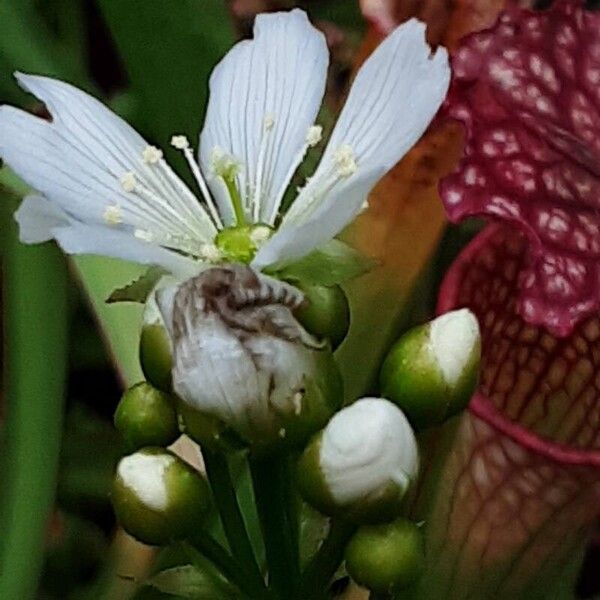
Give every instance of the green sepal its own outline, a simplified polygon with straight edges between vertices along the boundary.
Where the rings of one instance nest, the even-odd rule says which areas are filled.
[[[106,300],[106,303],[130,302],[145,303],[148,297],[158,282],[167,272],[162,268],[153,266],[135,280],[125,286],[115,289]]]
[[[377,265],[377,261],[367,257],[342,241],[333,239],[322,247],[295,261],[282,265],[274,265],[265,269],[265,273],[290,282],[299,281],[326,286],[334,286],[355,278],[370,271]]]
[[[187,600],[196,600],[200,598],[204,600],[221,600],[225,598],[235,600],[242,597],[236,589],[225,580],[216,574],[205,569],[200,569],[193,565],[183,565],[164,570],[151,577],[145,584],[155,589],[170,596]]]

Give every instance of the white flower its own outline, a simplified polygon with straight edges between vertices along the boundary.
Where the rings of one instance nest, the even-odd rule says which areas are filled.
[[[248,266],[230,265],[208,269],[177,287],[168,287],[157,292],[157,301],[171,338],[173,349],[172,384],[177,396],[193,410],[218,420],[235,431],[244,441],[265,446],[286,438],[303,437],[321,428],[342,400],[342,390],[331,352],[303,329],[291,312],[303,302],[303,294],[292,286],[258,273]]]
[[[417,475],[419,462],[417,445],[413,430],[401,410],[388,400],[377,398],[363,398],[337,413],[325,427],[321,441],[319,458],[324,480],[331,495],[338,505],[349,505],[384,492],[391,483],[404,493]]]
[[[55,238],[66,252],[108,255],[161,266],[182,278],[197,274],[220,229],[240,225],[262,224],[278,230],[268,239],[263,236],[251,239],[258,251],[253,263],[257,268],[300,257],[334,237],[359,213],[371,188],[422,135],[446,94],[449,80],[447,53],[443,48],[432,55],[424,37],[425,25],[413,19],[396,29],[361,67],[318,168],[284,217],[280,214],[282,198],[308,147],[319,143],[322,129],[315,122],[325,88],[328,54],[324,36],[311,25],[302,10],[257,16],[253,40],[239,42],[214,70],[210,82],[211,95],[201,136],[198,163],[186,137],[174,134],[171,144],[184,154],[202,193],[201,202],[169,167],[160,149],[151,145],[122,120],[95,99],[68,84],[43,77],[16,74],[20,85],[45,103],[53,119],[49,122],[9,106],[0,107],[0,157],[41,195],[27,198],[16,214],[23,242],[36,243]]]

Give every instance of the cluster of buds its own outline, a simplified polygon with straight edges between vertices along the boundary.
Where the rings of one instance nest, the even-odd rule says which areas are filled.
[[[292,286],[240,265],[222,265],[210,268],[183,283],[160,281],[147,302],[140,347],[140,360],[148,381],[135,385],[125,393],[114,417],[131,453],[119,463],[114,488],[114,505],[121,524],[134,536],[145,543],[161,544],[178,539],[198,528],[211,503],[209,488],[202,475],[165,448],[184,432],[211,453],[245,452],[250,459],[300,451],[295,480],[302,499],[335,522],[349,523],[354,532],[346,544],[346,567],[355,580],[375,591],[389,592],[406,586],[420,574],[423,549],[420,527],[406,519],[407,496],[419,473],[419,451],[415,429],[437,425],[464,408],[476,384],[479,355],[479,330],[474,316],[466,309],[449,313],[406,333],[392,348],[384,362],[380,378],[382,397],[364,397],[343,408],[343,383],[331,349],[345,337],[351,317],[343,289],[301,284]]]

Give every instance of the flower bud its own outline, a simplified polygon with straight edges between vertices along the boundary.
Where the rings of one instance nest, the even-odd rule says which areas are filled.
[[[127,532],[140,541],[148,544],[159,545],[165,544],[173,540],[182,539],[191,531],[196,531],[201,526],[210,509],[210,493],[208,485],[199,472],[172,453],[159,448],[146,448],[123,458],[119,462],[112,492],[112,501],[119,522]]]
[[[114,421],[116,427],[122,435],[129,450],[133,451],[145,446],[168,446],[180,436],[177,416],[170,397],[145,382],[141,382],[128,389],[123,395],[115,412]]]
[[[415,427],[423,428],[441,423],[465,408],[475,390],[477,384],[481,347],[479,327],[475,316],[467,309],[460,309],[443,315],[426,324],[414,328],[408,332],[394,345],[384,362],[380,377],[382,394],[401,407]]]
[[[298,483],[301,493],[308,502],[325,514],[341,517],[358,523],[387,521],[396,517],[401,509],[401,501],[418,472],[418,448],[412,429],[401,410],[387,400],[376,398],[364,398],[337,413],[329,422],[323,431],[313,438],[300,458],[298,472]]]
[[[249,267],[237,265],[210,268],[176,288],[159,293],[158,302],[171,336],[174,352],[173,387],[178,396],[189,408],[223,423],[256,451],[267,450],[282,444],[299,444],[324,425],[342,402],[341,376],[329,348],[321,344],[303,329],[293,316],[292,310],[300,305],[303,299],[301,292],[292,286],[259,274]]]
[[[329,286],[301,283],[294,283],[305,294],[305,302],[295,312],[296,317],[305,328],[316,337],[328,339],[334,349],[338,347],[347,335],[350,323],[350,309],[347,297],[339,285]]]
[[[161,313],[156,302],[156,295],[157,291],[172,283],[174,278],[166,277],[161,279],[159,283],[147,298],[143,316],[143,322],[140,340],[139,354],[140,362],[144,375],[149,382],[157,388],[165,392],[172,392],[171,374],[172,366],[172,351],[171,342]]]
[[[345,558],[347,571],[357,583],[377,593],[390,594],[409,585],[417,579],[421,573],[424,565],[424,544],[421,532],[415,524],[405,519],[400,519],[391,523],[359,527],[346,547]]]

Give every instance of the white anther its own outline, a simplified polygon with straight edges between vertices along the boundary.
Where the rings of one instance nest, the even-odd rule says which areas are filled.
[[[123,190],[129,193],[135,191],[137,181],[134,173],[130,171],[125,173],[120,179],[120,183]]]
[[[103,216],[104,219],[107,224],[113,226],[122,223],[122,208],[117,204],[112,205],[108,205],[105,209]]]
[[[252,229],[250,234],[250,238],[257,247],[260,246],[270,238],[271,234],[271,229],[266,226],[258,226]]]
[[[142,155],[143,162],[147,164],[156,164],[161,160],[163,156],[163,152],[158,148],[154,146],[150,145],[143,150]]]
[[[322,139],[323,127],[319,125],[312,125],[308,130],[306,136],[306,142],[309,147],[313,147],[317,145]]]
[[[140,229],[135,229],[134,232],[134,236],[142,241],[151,242],[153,241],[154,237],[151,233],[146,230]]]
[[[189,148],[189,142],[188,138],[184,135],[174,135],[171,139],[171,145],[175,148],[179,150],[184,150]]]
[[[264,128],[267,132],[272,130],[275,124],[275,120],[274,115],[270,114],[267,114],[264,119],[263,126],[264,124]]]
[[[334,159],[336,163],[338,174],[342,177],[348,178],[355,173],[357,169],[357,164],[353,150],[351,146],[346,143],[338,148],[334,155]]]
[[[222,256],[221,252],[217,246],[213,244],[203,244],[200,248],[200,256],[209,262],[217,262],[221,260]]]
[[[221,148],[217,146],[211,151],[211,168],[216,175],[221,177],[224,179],[231,179],[239,172],[240,166],[239,162],[231,155],[226,152]]]

